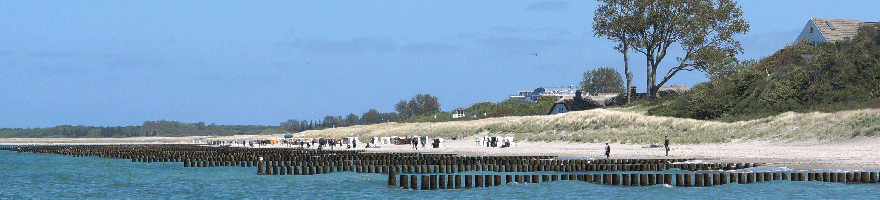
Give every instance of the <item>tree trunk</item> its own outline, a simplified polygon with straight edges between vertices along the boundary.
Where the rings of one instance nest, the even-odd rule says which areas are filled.
[[[653,58],[653,56],[651,55],[647,55],[646,70],[646,78],[647,76],[646,86],[647,100],[652,100],[653,93],[651,91],[654,82],[653,81],[654,73],[652,73],[652,66],[651,62]]]
[[[623,45],[623,52],[625,66],[626,86],[625,90],[627,94],[627,104],[631,103],[632,99],[632,95],[634,94],[630,88],[632,87],[632,82],[631,84],[632,78],[630,71],[629,73],[628,62],[628,53],[627,55],[628,49],[628,44],[629,43],[624,40]]]

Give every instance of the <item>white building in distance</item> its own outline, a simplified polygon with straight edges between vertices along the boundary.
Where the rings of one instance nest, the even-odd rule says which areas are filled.
[[[554,96],[558,99],[562,99],[564,97],[573,97],[578,89],[572,85],[567,87],[539,87],[532,91],[520,91],[515,95],[510,95],[508,99],[515,99],[531,103],[538,101],[541,97],[546,96]]]

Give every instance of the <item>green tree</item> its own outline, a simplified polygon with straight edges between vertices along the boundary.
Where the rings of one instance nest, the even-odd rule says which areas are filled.
[[[334,128],[339,126],[339,122],[338,119],[332,116],[325,116],[322,123],[321,124],[322,127],[327,128]]]
[[[624,92],[623,83],[620,73],[613,69],[609,67],[601,67],[594,70],[584,73],[584,78],[580,85],[581,89],[590,93],[620,93]]]
[[[647,87],[650,96],[655,98],[658,89],[671,79],[675,75],[681,71],[705,71],[707,67],[739,54],[743,51],[738,41],[734,40],[733,35],[744,34],[749,30],[749,24],[743,19],[741,7],[731,0],[635,0],[627,3],[622,0],[600,0],[603,4],[598,7],[597,12],[610,7],[622,7],[624,12],[609,12],[609,14],[597,14],[593,22],[600,25],[599,30],[608,29],[616,29],[625,34],[614,41],[621,41],[633,50],[644,55],[646,59]],[[657,84],[657,75],[658,67],[667,54],[667,49],[675,43],[682,48],[684,56],[677,58],[678,64],[667,71]]]
[[[438,98],[429,94],[418,94],[409,101],[404,100],[400,100],[395,106],[395,111],[397,111],[400,120],[406,120],[412,117],[420,116],[426,114],[438,112],[440,111],[440,106]]]
[[[381,123],[382,121],[380,114],[376,109],[371,109],[364,113],[361,118],[361,122],[364,124],[370,124]]]
[[[395,105],[395,111],[397,111],[398,112],[400,117],[404,119],[408,119],[411,118],[413,113],[411,111],[409,104],[406,100],[401,100],[396,104]]]
[[[359,125],[360,124],[360,120],[358,116],[354,114],[350,114],[348,115],[347,115],[344,121],[347,126]]]

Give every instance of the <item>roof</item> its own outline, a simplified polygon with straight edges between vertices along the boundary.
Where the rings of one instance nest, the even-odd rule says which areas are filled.
[[[841,19],[815,18],[810,18],[817,27],[820,32],[825,37],[827,42],[833,42],[842,40],[847,37],[851,38],[855,36],[858,32],[858,28],[862,25],[869,25],[872,23],[863,23],[859,20]]]
[[[564,96],[556,101],[551,109],[547,114],[551,114],[554,110],[555,105],[562,104],[567,110],[572,111],[579,111],[596,108],[604,107],[606,103],[609,99],[613,98],[619,94],[616,93],[608,93],[608,94],[596,96],[582,96],[580,101],[576,101],[575,96]]]

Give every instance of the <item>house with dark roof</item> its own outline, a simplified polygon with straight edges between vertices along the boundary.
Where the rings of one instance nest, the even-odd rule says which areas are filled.
[[[585,96],[566,96],[557,100],[551,108],[547,115],[550,115],[564,113],[572,111],[578,111],[604,107],[611,99],[617,97],[622,93],[600,93],[594,96],[587,95]]]
[[[577,94],[573,96],[566,96],[561,98],[556,101],[547,114],[552,115],[561,113],[565,113],[573,111],[579,111],[607,107],[605,106],[624,105],[628,102],[626,100],[627,93],[600,93],[593,95],[586,94],[584,95]],[[671,86],[669,87],[663,87],[659,88],[657,93],[659,97],[674,96],[682,95],[690,91],[687,86]],[[645,93],[633,93],[633,100],[645,99],[649,96]]]
[[[858,28],[865,25],[878,26],[878,22],[861,22],[860,20],[840,19],[816,18],[810,18],[810,19],[798,37],[796,41],[807,39],[811,40],[814,46],[822,42],[834,42],[842,40],[845,38],[853,38],[858,32]]]

